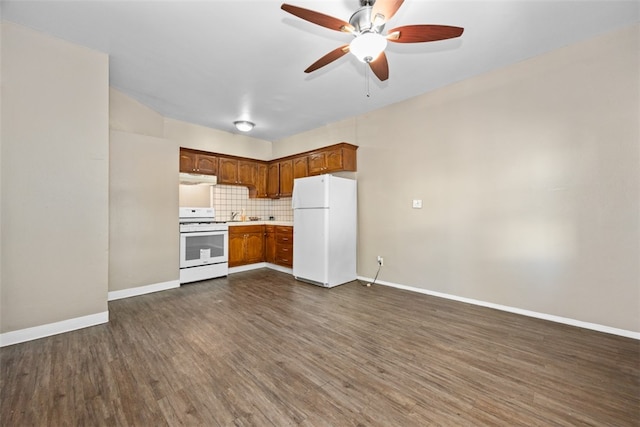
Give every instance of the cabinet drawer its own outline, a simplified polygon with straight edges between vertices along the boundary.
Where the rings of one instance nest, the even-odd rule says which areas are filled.
[[[277,233],[276,236],[276,242],[279,244],[291,244],[293,243],[293,239],[292,235],[287,234],[283,234]]]
[[[229,234],[234,235],[252,233],[264,233],[264,225],[239,225],[237,226],[229,226]]]
[[[292,267],[293,253],[293,249],[292,245],[288,244],[278,244],[276,247],[276,264],[289,267]]]
[[[277,244],[276,247],[276,255],[279,256],[292,257],[293,249],[293,245],[289,244]]]
[[[283,257],[277,256],[276,259],[276,264],[279,265],[291,268],[293,264],[292,262],[292,258],[288,257]]]

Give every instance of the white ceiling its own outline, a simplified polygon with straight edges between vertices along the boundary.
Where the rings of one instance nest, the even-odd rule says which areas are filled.
[[[618,28],[639,22],[639,1],[593,0],[546,1],[542,0],[447,1],[407,0],[385,28],[410,24],[438,24],[465,27],[465,33],[459,39],[417,44],[390,43],[386,49],[391,75],[385,83],[365,76],[365,66],[349,54],[310,75],[302,71],[326,53],[350,41],[352,36],[315,25],[282,11],[278,0],[149,1],[2,1],[2,18],[110,54],[110,84],[165,116],[235,133],[232,121],[246,118],[257,123],[250,136],[272,141],[379,108],[494,69]],[[359,6],[359,0],[286,0],[291,4],[314,10],[346,21]]]

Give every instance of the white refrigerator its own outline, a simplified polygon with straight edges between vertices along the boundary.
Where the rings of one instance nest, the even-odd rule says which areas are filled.
[[[296,279],[329,288],[355,280],[357,276],[356,270],[357,192],[356,181],[331,175],[316,176],[294,179],[292,203],[294,220],[293,235],[293,274]]]

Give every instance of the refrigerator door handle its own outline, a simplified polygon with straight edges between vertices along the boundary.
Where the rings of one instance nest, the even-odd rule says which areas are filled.
[[[294,186],[292,194],[292,202],[291,200],[292,206],[291,204],[292,209],[296,209],[297,193],[295,187],[295,183],[294,181]]]

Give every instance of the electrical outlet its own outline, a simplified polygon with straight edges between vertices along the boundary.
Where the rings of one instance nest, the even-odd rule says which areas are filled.
[[[377,261],[380,266],[384,265],[383,264],[383,257],[379,255],[377,257]]]
[[[417,209],[421,209],[422,207],[422,200],[420,199],[414,199],[412,202],[412,208]]]

